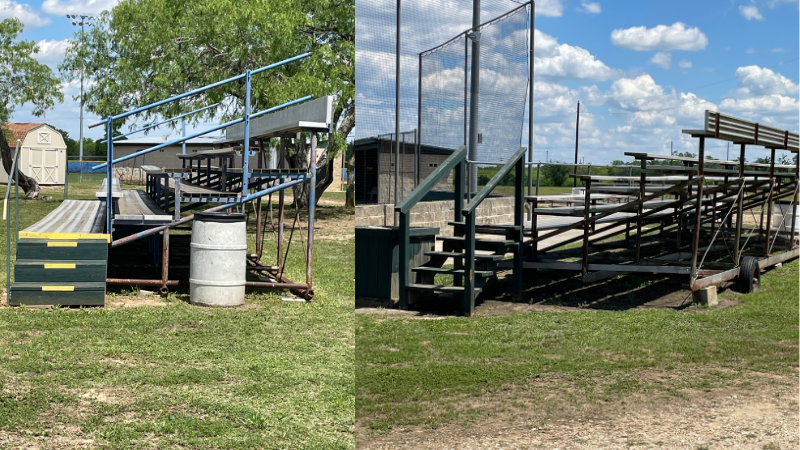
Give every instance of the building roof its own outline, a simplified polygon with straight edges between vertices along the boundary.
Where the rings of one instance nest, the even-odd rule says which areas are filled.
[[[23,141],[27,136],[30,131],[43,125],[46,125],[43,123],[7,123],[0,126],[4,129],[10,130],[13,134],[13,141],[19,140]]]

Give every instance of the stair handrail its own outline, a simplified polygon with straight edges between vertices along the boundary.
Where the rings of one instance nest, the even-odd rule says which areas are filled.
[[[444,178],[455,169],[456,173],[455,179],[454,212],[455,221],[461,220],[464,195],[465,166],[467,157],[467,146],[461,146],[449,156],[399,203],[394,207],[398,217],[398,276],[399,308],[406,308],[408,304],[408,295],[407,291],[409,272],[410,228],[409,214],[412,208]]]
[[[514,168],[516,163],[524,157],[527,150],[527,147],[521,147],[498,171],[492,178],[467,204],[464,208],[464,213],[472,213],[482,202]]]
[[[7,226],[7,247],[6,252],[7,259],[6,270],[7,274],[6,295],[6,302],[8,303],[10,299],[11,275],[11,263],[10,252],[11,248],[10,217],[10,209],[8,205],[11,187],[12,177],[12,173],[14,181],[16,193],[15,199],[16,217],[16,243],[19,239],[19,194],[17,164],[19,157],[21,140],[17,139],[14,157],[11,168],[11,170],[8,175],[7,188],[4,199],[4,211],[3,218],[6,222]]]
[[[463,283],[462,312],[466,315],[470,315],[474,312],[475,284],[474,276],[475,258],[475,213],[477,208],[485,199],[513,169],[515,169],[514,222],[513,236],[516,242],[516,248],[514,248],[513,283],[514,298],[520,298],[522,293],[522,254],[524,245],[523,238],[523,215],[524,195],[523,191],[524,171],[526,147],[520,147],[498,171],[492,178],[467,204],[463,209],[464,223],[464,248]]]
[[[467,153],[467,146],[461,146],[456,150],[447,158],[397,205],[395,207],[395,211],[402,214],[406,214],[445,177],[460,164],[466,161]]]

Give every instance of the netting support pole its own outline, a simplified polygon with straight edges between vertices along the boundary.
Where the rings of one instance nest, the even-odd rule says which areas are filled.
[[[480,77],[480,22],[481,0],[473,0],[472,33],[471,77],[470,88],[470,104],[468,158],[471,161],[478,161],[478,151],[477,147],[478,143],[479,109]],[[477,165],[473,164],[469,164],[469,189],[470,199],[477,191]]]
[[[529,19],[529,74],[528,79],[529,83],[528,116],[528,162],[533,164],[533,128],[534,96],[533,92],[534,84],[534,32],[535,4],[532,0]],[[530,163],[528,166],[528,188],[527,193],[529,197],[533,192],[533,185],[532,174],[533,168]],[[533,211],[529,208],[528,215],[528,221],[532,220]],[[537,164],[537,196],[538,194],[538,171],[539,167]]]
[[[402,25],[402,18],[400,15],[400,0],[397,0],[397,33],[395,37],[394,90],[394,134],[395,142],[394,165],[394,205],[400,204],[400,121],[400,28]],[[394,214],[394,227],[400,227],[400,217],[396,211]]]

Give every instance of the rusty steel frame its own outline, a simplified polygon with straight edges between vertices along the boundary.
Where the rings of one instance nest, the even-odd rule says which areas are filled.
[[[560,212],[554,215],[578,216],[582,219],[544,233],[537,221],[547,214],[547,208],[540,208],[538,198],[530,199],[530,239],[524,243],[530,247],[529,260],[523,265],[527,268],[578,271],[585,277],[595,271],[652,273],[689,275],[688,289],[699,290],[737,277],[741,258],[749,241],[742,242],[744,231],[757,234],[763,249],[759,264],[762,269],[798,257],[800,250],[796,234],[798,201],[800,197],[800,160],[792,167],[793,171],[776,173],[776,150],[789,150],[797,154],[796,149],[787,147],[789,132],[783,147],[769,146],[770,163],[758,165],[750,172],[745,173],[747,144],[758,144],[758,123],[755,127],[755,142],[740,141],[740,162],[723,161],[725,169],[738,165],[738,175],[729,170],[724,171],[724,181],[718,185],[708,184],[706,163],[720,163],[705,159],[705,137],[716,138],[721,136],[688,132],[699,139],[698,158],[661,158],[657,155],[625,153],[641,161],[637,199],[615,208],[592,210],[592,190],[603,186],[593,186],[591,176],[571,175],[575,179],[583,178],[586,186],[584,207]],[[691,263],[690,267],[661,261],[649,262],[642,257],[643,236],[653,234],[649,242],[657,242],[674,233],[675,248],[680,252],[685,225],[691,225],[690,249]],[[635,233],[635,258],[623,264],[597,264],[590,261],[589,246],[624,233],[626,246],[631,233]],[[648,166],[648,160],[671,159],[683,160],[685,169],[677,165],[675,172],[686,174],[686,181],[654,191],[647,183],[649,173],[670,172],[670,166]],[[703,269],[706,257],[712,252],[726,249],[734,266],[727,270]],[[547,253],[574,242],[581,242],[580,248],[566,252],[581,259],[577,262],[539,259]],[[781,209],[782,216],[777,230],[772,230],[775,202],[791,197],[790,203]],[[581,234],[541,248],[540,242],[573,230],[582,230]],[[745,212],[761,211],[761,220],[744,230]],[[676,200],[646,210],[645,202],[674,195]],[[789,245],[784,252],[770,255],[779,238],[785,239],[781,245]],[[600,227],[599,220],[621,212],[634,213],[614,220],[607,220]],[[725,237],[735,233],[734,250],[731,254]],[[721,233],[726,247],[715,246],[714,242]],[[645,225],[659,222],[660,226],[644,229]],[[787,213],[790,217],[790,231],[786,232]],[[650,217],[671,208],[671,213]],[[721,170],[711,168],[708,173],[719,174]],[[767,171],[758,172],[757,167],[766,167]],[[705,250],[701,256],[701,240]]]
[[[315,189],[316,173],[317,133],[313,132],[311,136],[311,146],[309,168],[309,177],[299,180],[277,179],[278,186],[286,185],[278,189],[279,199],[279,209],[277,241],[277,264],[273,266],[264,264],[261,260],[263,255],[262,198],[264,194],[248,200],[253,194],[236,203],[227,203],[205,210],[205,212],[220,211],[255,201],[254,210],[256,214],[256,254],[248,254],[247,259],[252,265],[247,267],[248,270],[266,271],[279,282],[247,281],[245,287],[285,289],[307,300],[311,300],[314,294],[313,285],[313,249],[316,193]],[[283,274],[286,256],[283,255],[284,241],[284,190],[292,186],[305,183],[309,185],[307,239],[302,248],[306,262],[305,283],[294,282]],[[169,231],[193,220],[194,214],[181,218],[178,215],[180,199],[176,197],[176,217],[170,224],[152,227],[124,238],[114,240],[109,247],[117,247],[161,232],[162,237],[161,252],[161,279],[151,279],[107,278],[106,283],[110,285],[127,285],[158,286],[161,296],[169,294],[169,286],[188,286],[188,280],[169,280]],[[280,137],[280,166],[287,165],[285,137]],[[289,240],[286,246],[287,253],[295,230],[293,225]],[[269,196],[276,188],[269,188],[261,192],[270,191]],[[302,139],[301,133],[297,133],[295,139]],[[298,217],[299,209],[295,216],[295,223]],[[297,223],[302,234],[302,225]],[[258,159],[259,168],[262,162]]]

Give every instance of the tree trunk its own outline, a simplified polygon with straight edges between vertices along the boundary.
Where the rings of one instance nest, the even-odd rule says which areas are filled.
[[[347,180],[346,201],[345,206],[350,207],[355,207],[355,183],[354,179],[355,161],[355,152],[353,151],[347,161]]]
[[[0,131],[0,152],[2,155],[2,160],[5,171],[9,176],[9,186],[14,175],[11,172],[14,156],[14,150],[10,148],[4,133]],[[32,178],[31,178],[26,175],[17,167],[19,181],[19,185],[25,193],[25,198],[34,198],[38,197],[40,190],[38,183]]]
[[[334,179],[332,167],[329,157],[330,150],[317,148],[318,155],[315,193],[316,197],[316,203],[318,204],[321,197],[324,192],[332,183]],[[294,153],[288,158],[291,168],[305,168],[309,167],[310,161],[310,147],[302,139],[297,141]],[[293,194],[298,203],[298,207],[305,208],[308,204],[308,185],[305,183],[293,186]]]

